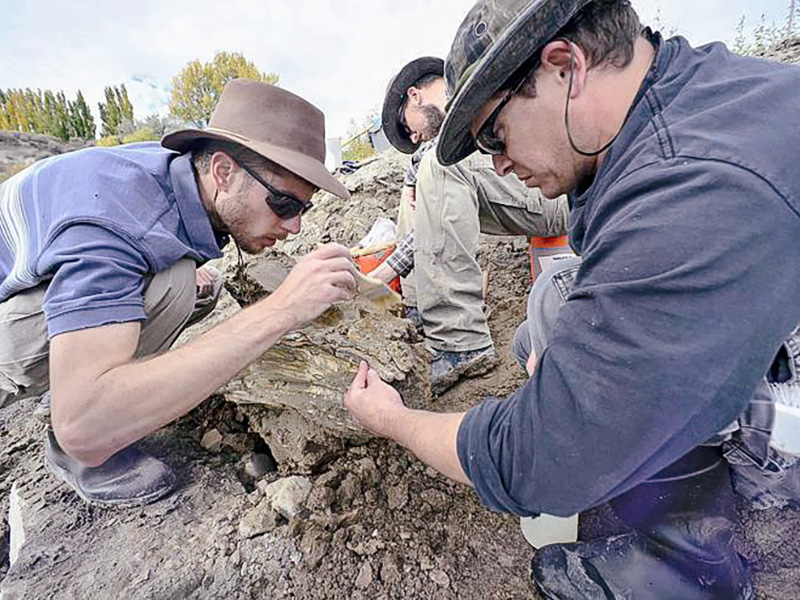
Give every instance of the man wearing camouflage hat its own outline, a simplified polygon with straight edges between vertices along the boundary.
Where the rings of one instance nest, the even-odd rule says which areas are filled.
[[[450,165],[477,149],[492,155],[499,174],[513,174],[550,197],[571,192],[571,243],[583,260],[572,269],[538,280],[531,294],[531,332],[545,341],[529,383],[506,400],[488,399],[463,415],[411,411],[363,364],[345,402],[364,426],[398,441],[451,478],[471,484],[487,506],[527,516],[546,513],[566,516],[608,501],[633,532],[620,537],[540,548],[533,559],[533,582],[547,598],[752,598],[748,567],[732,545],[735,514],[728,462],[734,467],[736,489],[763,506],[798,503],[800,484],[797,439],[781,435],[800,404],[800,305],[787,299],[800,297],[800,173],[794,164],[800,135],[800,69],[732,55],[721,43],[694,49],[682,38],[666,39],[642,27],[628,0],[480,0],[461,25],[447,61],[446,77],[453,94],[437,147],[440,162]]]
[[[414,209],[407,200],[401,204],[401,233],[408,229],[413,231],[386,262],[370,275],[389,280],[398,274],[404,276],[403,291],[405,302],[417,307],[426,341],[436,353],[431,365],[431,389],[440,394],[461,377],[479,375],[495,365],[497,360],[483,307],[482,273],[476,258],[479,232],[495,235],[557,236],[566,234],[569,211],[565,196],[552,200],[544,199],[538,189],[530,189],[514,178],[501,178],[494,172],[490,158],[475,153],[454,165],[443,167],[435,157],[436,140],[443,119],[446,100],[443,60],[435,57],[421,57],[406,64],[389,83],[382,110],[382,126],[394,148],[413,156],[406,174],[404,198],[414,197]]]

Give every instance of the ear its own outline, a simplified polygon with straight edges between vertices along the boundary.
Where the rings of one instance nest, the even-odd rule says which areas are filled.
[[[587,58],[581,47],[572,42],[562,39],[557,39],[550,42],[543,48],[541,56],[541,67],[543,71],[556,77],[561,85],[567,88],[572,74],[572,98],[577,97],[584,89],[587,71]]]
[[[232,180],[232,176],[237,167],[233,159],[224,152],[218,151],[212,155],[210,163],[210,172],[216,187],[219,191],[229,192],[231,187]]]
[[[417,105],[415,106],[420,106],[422,103],[422,94],[421,89],[415,86],[408,87],[407,94],[408,98],[413,101],[413,104],[409,104],[412,106]]]

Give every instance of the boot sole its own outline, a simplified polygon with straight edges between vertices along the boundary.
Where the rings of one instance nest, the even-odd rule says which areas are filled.
[[[85,502],[93,506],[104,508],[133,508],[142,506],[153,502],[166,495],[174,489],[174,482],[169,485],[145,495],[134,499],[106,500],[100,500],[87,496],[84,491],[80,488],[71,472],[63,468],[51,459],[49,455],[45,452],[45,465],[56,477],[66,484]]]
[[[438,395],[442,393],[454,385],[460,378],[472,378],[486,373],[495,368],[498,363],[498,358],[495,356],[484,361],[477,361],[471,364],[466,365],[463,369],[456,369],[449,375],[445,378],[440,379],[436,384],[432,384],[431,389],[432,393]]]

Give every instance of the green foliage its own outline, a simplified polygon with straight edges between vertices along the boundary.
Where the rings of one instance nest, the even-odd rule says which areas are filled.
[[[376,151],[371,142],[368,135],[370,130],[376,127],[378,120],[378,109],[374,107],[359,125],[355,120],[351,120],[350,126],[348,130],[348,139],[342,144],[342,160],[346,160],[359,161],[370,157],[376,155]]]
[[[73,138],[92,139],[95,135],[95,127],[93,118],[81,92],[78,90],[75,101],[68,101],[63,92],[47,91],[26,89],[18,89],[0,90],[0,129],[30,133],[46,134],[61,138],[66,141]]]
[[[112,135],[110,136],[106,136],[99,138],[96,142],[96,146],[107,147],[111,147],[119,145],[121,144],[120,138],[116,135]]]
[[[149,128],[143,127],[132,132],[124,136],[122,140],[123,144],[151,141],[156,141],[160,140],[161,136]]]
[[[102,135],[106,137],[109,136],[122,136],[121,126],[126,120],[132,122],[134,118],[132,105],[128,97],[127,91],[123,83],[119,87],[113,86],[108,86],[104,88],[105,102],[98,103],[99,111],[102,124]]]
[[[343,149],[342,156],[342,160],[360,161],[375,155],[376,151],[366,136],[361,136],[347,145],[346,149]]]
[[[170,106],[170,114],[197,127],[205,127],[225,85],[230,80],[241,77],[258,80],[277,85],[280,77],[275,73],[261,71],[240,53],[217,52],[211,62],[203,64],[198,59],[191,62],[173,79]]]
[[[145,128],[151,130],[159,139],[167,133],[186,127],[186,123],[177,119],[171,115],[163,116],[156,114],[152,114],[141,121],[137,121],[138,128]]]
[[[118,126],[118,130],[116,134],[102,137],[97,140],[97,145],[107,147],[123,144],[160,140],[167,132],[180,128],[184,124],[176,122],[174,118],[153,114],[142,120],[133,120],[129,118],[122,119]]]
[[[68,103],[68,107],[70,115],[71,137],[77,137],[83,139],[93,139],[96,133],[96,129],[93,116],[81,92],[78,90],[76,100]]]

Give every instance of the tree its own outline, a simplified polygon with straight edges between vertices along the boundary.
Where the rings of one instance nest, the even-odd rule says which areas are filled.
[[[96,134],[96,128],[93,116],[81,92],[78,90],[75,102],[71,102],[68,104],[70,127],[70,136],[85,139],[93,139]]]
[[[69,140],[70,136],[69,115],[66,98],[63,92],[59,91],[56,95],[54,127],[53,131],[48,133],[64,140]]]
[[[223,51],[216,53],[212,61],[204,64],[197,60],[191,62],[173,79],[170,104],[170,114],[197,127],[205,127],[226,83],[233,79],[241,77],[258,80],[277,85],[280,77],[275,73],[261,71],[240,53],[228,53]]]
[[[761,54],[766,50],[784,39],[785,30],[781,30],[775,23],[768,24],[766,20],[766,15],[762,13],[759,25],[753,28],[751,32],[747,32],[747,21],[743,16],[736,28],[736,35],[731,49],[738,54],[751,56]]]
[[[120,127],[125,120],[134,121],[133,109],[124,84],[118,87],[114,86],[109,86],[104,88],[105,102],[98,103],[99,110],[102,124],[102,136],[118,136],[121,134]]]
[[[66,141],[74,137],[85,139],[93,139],[95,134],[94,121],[82,95],[78,90],[75,102],[67,101],[65,94],[61,91],[55,93],[50,90],[34,90],[27,89],[18,89],[0,90],[0,129],[31,133],[51,135]]]
[[[795,0],[790,0],[788,11],[785,37],[790,37],[794,35],[794,27],[795,21],[798,16],[798,9],[800,9]]]

